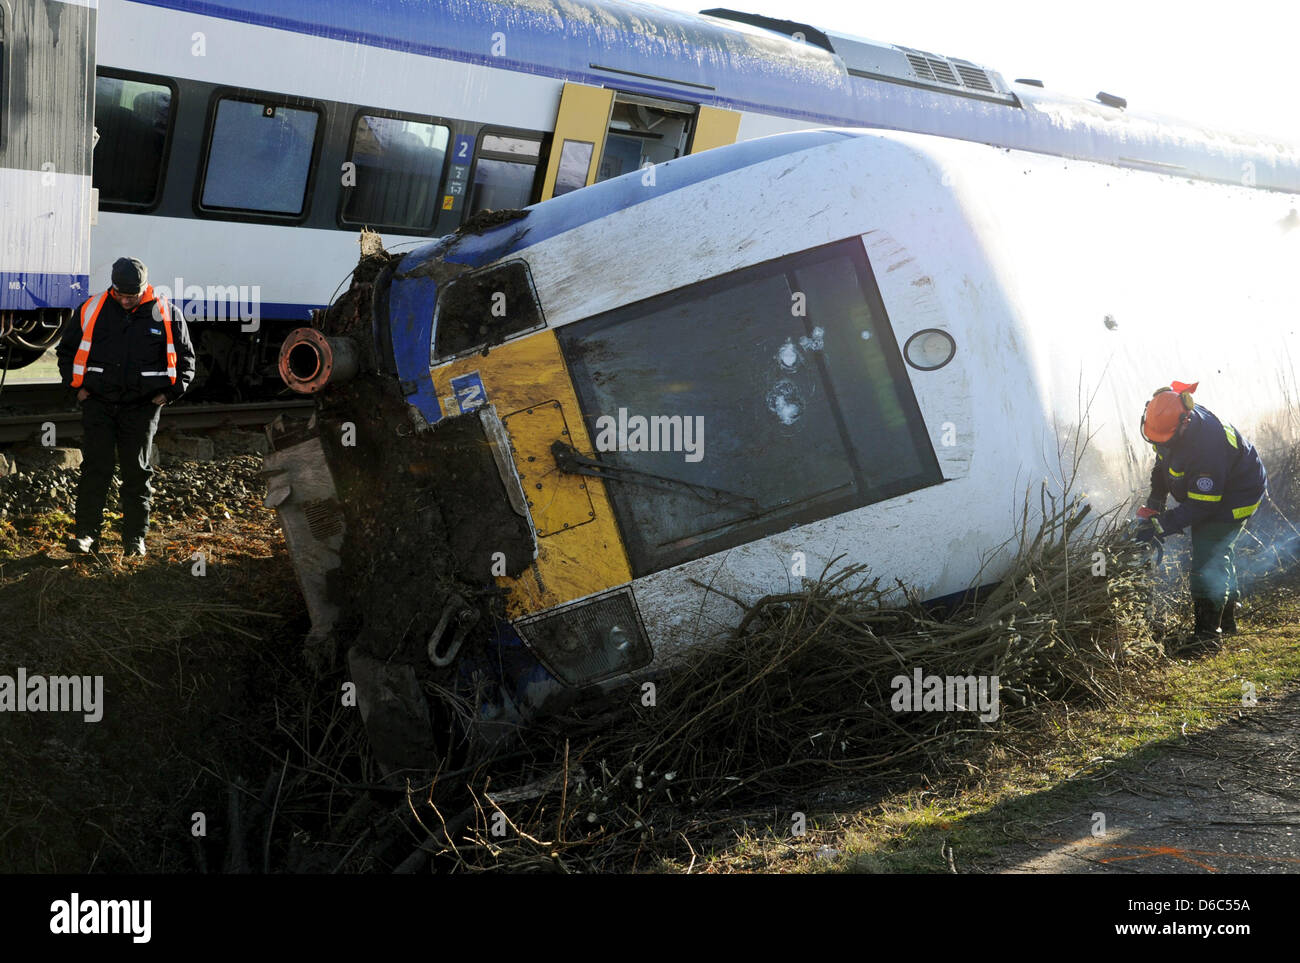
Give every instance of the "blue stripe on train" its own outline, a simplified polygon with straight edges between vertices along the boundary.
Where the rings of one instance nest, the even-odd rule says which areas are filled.
[[[0,310],[29,310],[41,308],[71,309],[76,307],[89,296],[100,292],[90,290],[88,275],[0,271]],[[309,324],[312,310],[326,308],[326,304],[290,302],[259,302],[255,316],[262,320],[278,320]],[[251,317],[253,305],[247,300],[242,304],[205,301],[202,308],[205,317],[232,322]],[[186,301],[181,304],[189,317],[200,311],[199,302]]]
[[[809,104],[808,91],[814,83],[827,93],[838,86],[840,98],[850,93],[848,79],[832,54],[810,46],[796,58],[771,54],[779,39],[754,38],[735,26],[715,25],[691,15],[663,9],[652,11],[660,36],[657,43],[643,38],[646,10],[569,0],[564,16],[545,6],[483,2],[413,3],[408,0],[178,0],[132,0],[137,3],[344,42],[594,84],[616,83],[622,89],[680,96],[688,91],[692,101],[776,112],[818,123],[842,124],[851,119],[832,102]],[[668,80],[656,82],[633,74]],[[612,71],[592,70],[594,64]]]
[[[74,307],[89,295],[89,277],[84,274],[0,271],[0,311],[46,308],[66,309]]]

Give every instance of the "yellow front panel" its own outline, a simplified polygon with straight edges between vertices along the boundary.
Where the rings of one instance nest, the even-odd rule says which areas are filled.
[[[538,536],[538,556],[531,568],[515,580],[500,578],[498,583],[510,591],[508,613],[513,618],[631,582],[630,567],[603,483],[599,478],[559,473],[549,449],[555,440],[566,441],[584,455],[593,456],[593,448],[554,331],[547,330],[492,348],[488,355],[475,354],[433,369],[432,377],[445,417],[460,413],[450,380],[476,371],[482,383],[486,402],[495,406],[511,438],[512,452]]]
[[[692,139],[690,152],[694,154],[716,147],[732,144],[736,142],[741,116],[739,112],[725,109],[700,105],[696,123],[695,133]]]
[[[541,200],[553,198],[563,147],[565,140],[591,143],[593,147],[587,173],[586,185],[594,184],[602,153],[613,105],[614,91],[603,88],[567,82],[563,89],[542,192]]]
[[[511,438],[512,450],[538,538],[546,538],[594,520],[595,512],[586,484],[587,476],[556,471],[551,446],[557,441],[570,445],[571,434],[562,403],[553,399],[539,405],[518,410],[502,419]],[[572,407],[567,415],[574,415]]]

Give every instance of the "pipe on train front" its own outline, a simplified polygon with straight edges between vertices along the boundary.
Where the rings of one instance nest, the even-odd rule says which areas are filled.
[[[346,337],[328,338],[315,328],[299,328],[289,333],[282,344],[278,362],[278,370],[281,378],[290,389],[300,394],[315,394],[330,384],[341,385],[353,379],[360,371],[360,349],[352,339]]]
[[[512,319],[491,310],[491,292],[462,290],[457,298],[438,300],[439,286],[470,267],[451,261],[458,248],[473,249],[480,240],[469,224],[461,232],[403,257],[385,252],[374,234],[362,234],[362,254],[347,292],[284,342],[278,368],[291,390],[314,397],[317,406],[308,424],[279,420],[268,428],[266,504],[276,509],[313,625],[306,644],[309,660],[320,672],[347,667],[376,757],[390,767],[426,769],[488,750],[564,689],[511,628],[506,595],[497,583],[524,574],[537,553],[537,538],[506,430],[495,406],[475,404],[468,390],[455,411],[444,409],[432,390],[429,360],[436,306],[444,329],[471,340],[481,335],[483,352]]]

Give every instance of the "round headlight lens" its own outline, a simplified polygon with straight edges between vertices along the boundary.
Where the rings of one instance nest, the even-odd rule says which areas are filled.
[[[927,329],[914,333],[904,345],[904,355],[908,363],[919,370],[929,371],[938,369],[950,362],[955,354],[956,348],[954,339],[946,332],[939,329]]]

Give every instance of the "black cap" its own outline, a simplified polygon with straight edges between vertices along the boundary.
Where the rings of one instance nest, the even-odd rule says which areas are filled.
[[[138,259],[127,257],[117,259],[112,268],[111,277],[113,287],[121,294],[129,296],[139,294],[147,283],[148,274],[146,266]]]

